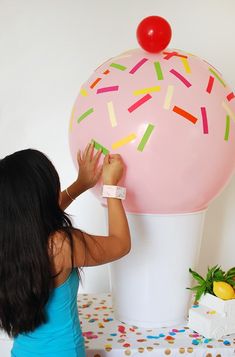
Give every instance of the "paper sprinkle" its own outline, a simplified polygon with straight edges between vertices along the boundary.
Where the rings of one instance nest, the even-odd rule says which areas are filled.
[[[216,78],[225,88],[226,86],[226,84],[225,83],[219,75],[211,68],[209,68],[209,70]]]
[[[227,100],[230,101],[235,98],[235,94],[232,92],[227,95]]]
[[[160,62],[154,62],[154,65],[158,81],[159,80],[163,80],[163,78],[164,80],[163,75]]]
[[[136,139],[136,134],[133,133],[129,135],[112,144],[112,149],[114,150],[127,144]]]
[[[97,90],[97,94],[108,92],[114,91],[118,91],[119,87],[120,86],[109,86],[111,87],[106,87],[100,88]]]
[[[88,116],[94,112],[94,110],[95,109],[91,108],[89,109],[85,112],[77,119],[77,123],[79,123]]]
[[[115,113],[113,103],[112,101],[111,101],[107,103],[107,105],[109,116],[110,122],[112,127],[116,127],[117,126],[117,122]]]
[[[92,89],[101,81],[101,78],[97,78],[90,86],[91,90]]]
[[[231,109],[226,102],[222,102],[222,106],[225,110],[228,115],[235,121],[235,114]]]
[[[88,92],[83,88],[81,88],[80,93],[82,96],[88,96]]]
[[[92,141],[94,144],[94,148],[97,150],[102,150],[102,153],[105,155],[109,154],[109,150],[97,142],[98,141],[93,140]]]
[[[171,72],[169,73],[171,73],[181,81],[185,86],[189,88],[192,84],[183,76],[178,72],[173,69],[169,71]]]
[[[128,73],[133,74],[147,61],[149,60],[146,58],[144,58],[138,62],[130,71],[130,72]]]
[[[145,96],[140,99],[128,108],[128,110],[130,113],[137,109],[137,108],[143,104],[147,101],[151,99],[153,97],[149,94],[146,94]]]
[[[137,150],[142,152],[144,149],[150,137],[150,135],[151,135],[154,128],[154,125],[150,124],[148,124],[148,126],[139,144],[137,148]]]
[[[174,51],[172,52],[168,52],[164,51],[163,54],[165,55],[164,58],[164,59],[168,60],[175,56],[183,58],[188,58],[188,56],[184,55],[178,54],[178,52]]]
[[[174,105],[173,111],[186,119],[190,121],[194,124],[196,123],[198,119],[191,114],[179,107],[175,106]]]
[[[115,63],[111,63],[110,66],[111,67],[118,69],[122,71],[126,70],[126,67],[122,65]]]
[[[155,86],[153,87],[145,88],[137,90],[136,90],[132,93],[136,96],[140,94],[144,94],[153,92],[157,92],[160,91],[160,86]]]
[[[206,109],[205,107],[201,107],[202,122],[203,124],[203,132],[204,134],[208,134],[208,125],[207,114]]]
[[[174,91],[174,86],[172,85],[168,85],[167,91],[164,103],[164,109],[169,110],[171,103],[172,98]]]
[[[191,69],[189,65],[188,59],[186,58],[182,58],[181,56],[181,61],[184,67],[186,73],[189,73],[187,74],[191,73]]]
[[[226,141],[228,141],[229,137],[230,127],[230,118],[228,114],[226,117],[226,126],[225,130],[224,139]]]
[[[208,82],[207,88],[206,91],[210,94],[212,90],[214,82],[214,77],[210,76]]]
[[[74,106],[71,114],[69,126],[69,130],[72,131],[73,127],[73,122],[75,111],[75,104]]]

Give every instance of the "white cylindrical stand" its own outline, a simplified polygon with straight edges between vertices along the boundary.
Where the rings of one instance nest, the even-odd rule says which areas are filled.
[[[175,325],[185,322],[188,310],[191,293],[186,288],[191,286],[191,277],[189,272],[189,268],[195,269],[198,261],[205,214],[205,211],[195,212],[196,213],[178,214],[143,215],[139,214],[127,214],[132,238],[132,245],[131,252],[125,257],[111,264],[110,268],[111,286],[115,315],[117,319],[125,323],[141,327],[159,327]]]

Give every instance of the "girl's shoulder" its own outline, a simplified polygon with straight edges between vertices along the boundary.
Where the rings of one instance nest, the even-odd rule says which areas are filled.
[[[49,258],[51,262],[52,274],[55,278],[56,286],[62,279],[62,283],[65,277],[69,272],[72,265],[71,261],[71,266],[67,264],[71,259],[71,245],[69,240],[68,235],[65,231],[60,230],[55,232],[49,236],[48,243],[48,252]]]

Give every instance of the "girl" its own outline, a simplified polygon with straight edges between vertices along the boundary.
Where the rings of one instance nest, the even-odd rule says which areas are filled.
[[[130,249],[130,235],[127,221],[121,200],[116,198],[107,198],[109,231],[108,236],[99,236],[86,234],[73,227],[69,218],[63,211],[78,195],[96,184],[102,172],[102,180],[105,185],[117,185],[123,174],[124,167],[121,157],[117,155],[110,155],[105,157],[102,169],[97,166],[102,152],[94,152],[93,144],[89,144],[82,155],[78,153],[79,174],[77,180],[60,194],[60,183],[58,175],[53,165],[47,157],[39,151],[30,149],[16,152],[6,157],[0,161],[0,325],[14,340],[11,357],[85,357],[84,343],[79,322],[77,304],[77,295],[79,280],[78,268],[103,264],[116,260],[128,253]]]

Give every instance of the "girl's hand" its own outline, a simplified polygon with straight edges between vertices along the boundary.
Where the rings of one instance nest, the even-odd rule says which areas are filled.
[[[103,184],[108,185],[115,185],[119,182],[123,175],[124,169],[124,164],[122,159],[120,155],[118,154],[114,154],[112,155],[106,155],[104,160],[103,167],[103,171],[102,176],[103,180]]]
[[[94,155],[94,145],[93,143],[89,143],[82,154],[80,150],[79,151],[77,155],[77,161],[79,166],[79,170],[78,177],[76,181],[79,185],[79,187],[82,187],[84,191],[96,185],[101,175],[102,171],[102,167],[98,166],[100,157],[102,153],[102,150],[97,151]]]

